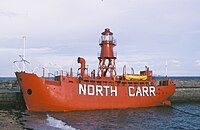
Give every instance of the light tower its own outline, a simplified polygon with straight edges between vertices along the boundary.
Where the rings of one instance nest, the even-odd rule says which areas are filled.
[[[100,54],[98,58],[99,59],[98,76],[102,77],[113,77],[111,76],[116,75],[116,70],[115,65],[116,55],[114,53],[113,49],[116,45],[113,38],[113,34],[110,30],[109,28],[106,28],[104,32],[100,33],[102,34],[101,36],[101,40],[99,44],[101,48],[101,50]],[[107,74],[108,71],[109,76]]]

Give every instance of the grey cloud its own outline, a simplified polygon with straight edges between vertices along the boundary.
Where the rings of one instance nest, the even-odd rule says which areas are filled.
[[[15,12],[9,11],[4,10],[0,9],[0,16],[2,16],[13,17],[17,15]]]

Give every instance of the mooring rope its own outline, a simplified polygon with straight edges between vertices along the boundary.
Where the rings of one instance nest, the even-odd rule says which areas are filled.
[[[200,115],[188,112],[177,108],[172,106],[169,107],[173,109],[174,109],[180,112],[190,115],[198,117],[200,117]]]

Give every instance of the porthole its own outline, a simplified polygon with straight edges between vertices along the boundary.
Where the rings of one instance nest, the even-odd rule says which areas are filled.
[[[32,94],[32,90],[30,89],[28,89],[27,92],[28,95],[31,95]]]

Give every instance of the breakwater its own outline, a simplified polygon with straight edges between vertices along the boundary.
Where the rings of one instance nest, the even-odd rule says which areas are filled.
[[[1,81],[0,82],[0,108],[24,108],[25,106],[24,100],[21,92],[20,91],[19,85],[17,81],[15,80],[3,80]]]
[[[176,85],[176,90],[174,94],[170,99],[172,102],[200,102],[200,80],[174,80]]]
[[[20,91],[20,89],[17,81],[15,80],[6,80],[4,81],[0,81],[0,107],[16,107],[20,108],[21,107],[25,107],[25,105],[22,94]],[[172,97],[169,99],[173,102],[200,102],[200,80],[174,80],[176,85],[176,91]]]

